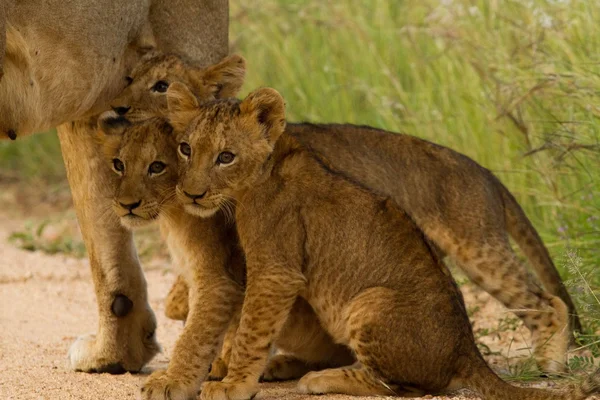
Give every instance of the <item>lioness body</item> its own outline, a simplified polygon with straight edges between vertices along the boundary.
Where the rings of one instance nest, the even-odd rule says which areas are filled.
[[[68,2],[57,0],[44,1],[27,0],[5,4],[0,9],[1,30],[7,42],[0,49],[0,53],[5,54],[2,66],[4,75],[0,81],[0,139],[7,139],[7,131],[13,131],[18,137],[52,128],[65,122],[93,115],[103,110],[126,85],[125,78],[139,59],[140,52],[155,47],[189,56],[197,61],[217,60],[227,53],[227,25],[210,13],[227,13],[227,2],[222,0],[194,2],[190,1],[137,0],[124,2],[109,0],[94,1],[80,0]],[[195,36],[198,29],[189,25],[202,26],[202,41],[211,42],[201,45]],[[203,51],[203,58],[185,48],[195,42],[198,52]]]
[[[258,390],[258,380],[266,364],[269,349],[280,333],[298,296],[305,299],[313,308],[323,326],[336,342],[350,346],[359,361],[355,366],[309,373],[299,381],[300,391],[317,394],[335,392],[357,395],[410,395],[440,392],[451,388],[466,387],[479,391],[489,399],[583,399],[598,389],[596,375],[584,389],[577,389],[565,396],[545,391],[516,388],[500,380],[489,368],[477,350],[461,295],[449,272],[436,256],[411,218],[390,199],[380,196],[330,168],[326,161],[317,158],[292,135],[284,134],[284,101],[273,89],[259,89],[242,101],[232,100],[211,102],[201,106],[192,118],[187,113],[194,100],[182,101],[182,93],[168,93],[173,122],[180,135],[181,168],[177,190],[179,198],[188,212],[207,217],[216,213],[230,197],[237,201],[236,220],[240,241],[246,257],[247,286],[240,324],[234,342],[228,373],[223,382],[209,382],[203,387],[202,399],[251,399]],[[191,198],[190,193],[203,195]]]

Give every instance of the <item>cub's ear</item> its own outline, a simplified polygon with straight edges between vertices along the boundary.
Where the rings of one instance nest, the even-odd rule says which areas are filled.
[[[240,104],[240,110],[241,114],[245,119],[249,119],[255,124],[259,125],[263,134],[267,137],[272,146],[284,131],[286,123],[285,116],[285,103],[283,97],[275,90],[271,88],[260,88],[250,93]]]
[[[113,156],[118,153],[118,150],[121,145],[121,140],[126,130],[131,124],[129,120],[113,111],[107,111],[100,115],[97,123],[98,127],[96,137],[97,142],[100,144],[103,154],[107,160],[112,160]]]
[[[105,140],[111,137],[122,136],[125,131],[131,124],[131,123],[126,117],[119,115],[114,111],[107,111],[100,115],[98,122],[98,127],[99,137],[101,140]]]
[[[169,87],[166,93],[167,97],[168,111],[168,118],[171,124],[176,131],[180,132],[184,131],[194,117],[199,106],[197,98],[186,85],[180,82],[174,82]]]
[[[208,100],[210,99],[235,97],[243,85],[246,71],[246,62],[244,58],[238,55],[230,55],[217,64],[208,67],[200,70],[195,70],[196,78],[199,79],[202,89],[200,94],[202,98]]]

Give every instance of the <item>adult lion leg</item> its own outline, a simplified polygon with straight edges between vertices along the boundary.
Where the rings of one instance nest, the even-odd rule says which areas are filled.
[[[69,354],[71,368],[82,371],[120,373],[127,371],[139,371],[160,349],[155,337],[156,320],[147,300],[146,283],[136,255],[131,233],[123,229],[111,210],[106,186],[113,178],[112,173],[101,158],[101,153],[94,141],[95,124],[80,121],[61,125],[58,129],[62,152],[77,214],[90,260],[98,306],[99,326],[97,334],[80,337],[72,344]]]

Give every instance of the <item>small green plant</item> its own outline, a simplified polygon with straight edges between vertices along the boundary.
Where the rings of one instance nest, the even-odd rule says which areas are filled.
[[[590,356],[574,356],[569,359],[568,367],[571,372],[592,371],[596,369],[597,365],[594,357]]]
[[[484,337],[493,335],[500,339],[500,334],[510,331],[515,331],[519,327],[521,323],[519,319],[515,317],[510,316],[506,316],[498,321],[498,325],[493,329],[485,328],[480,328],[474,331],[475,338],[478,339]]]
[[[50,254],[55,254],[59,253],[81,258],[86,255],[86,251],[85,246],[81,239],[75,238],[66,230],[56,231],[46,235],[47,230],[51,224],[51,220],[46,220],[37,225],[30,222],[26,224],[24,230],[12,233],[9,237],[9,241],[21,248],[30,251],[40,251]]]
[[[82,258],[87,255],[85,245],[74,222],[72,213],[67,213],[69,219],[56,216],[38,223],[28,221],[23,230],[13,232],[9,237],[10,242],[27,251],[41,251],[48,254],[62,254],[78,258]],[[156,228],[151,226],[135,232],[134,239],[139,258],[143,261],[147,261],[157,257],[168,258],[168,251]]]

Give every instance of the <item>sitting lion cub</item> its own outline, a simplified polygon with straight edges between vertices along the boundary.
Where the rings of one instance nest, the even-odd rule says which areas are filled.
[[[461,294],[449,273],[409,216],[388,198],[382,197],[344,175],[333,170],[294,137],[284,133],[286,123],[283,99],[274,89],[265,88],[254,91],[242,101],[236,99],[218,100],[199,105],[194,95],[183,84],[171,84],[167,94],[171,122],[179,136],[180,171],[177,196],[188,212],[209,219],[233,201],[237,204],[235,215],[239,239],[246,256],[247,284],[241,320],[235,339],[227,375],[222,382],[208,382],[203,387],[202,400],[251,399],[258,391],[258,380],[265,366],[271,345],[275,342],[298,297],[306,300],[313,308],[323,326],[336,342],[348,345],[356,355],[357,363],[353,366],[308,373],[299,381],[299,391],[317,394],[334,392],[352,395],[387,395],[414,396],[464,387],[478,391],[488,399],[583,399],[600,390],[600,375],[593,375],[583,386],[564,396],[543,390],[512,387],[497,377],[487,365],[477,350]]]

